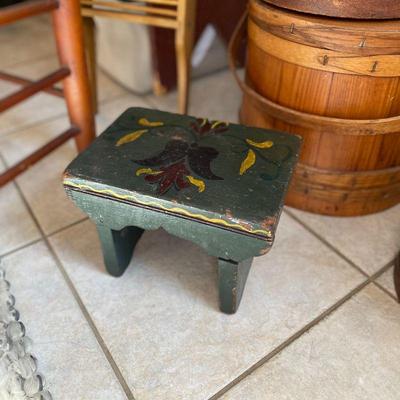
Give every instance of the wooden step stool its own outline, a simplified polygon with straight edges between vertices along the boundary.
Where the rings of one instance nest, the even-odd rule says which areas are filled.
[[[224,313],[235,313],[238,307],[253,257],[263,255],[271,248],[289,181],[297,159],[301,140],[298,136],[217,121],[213,121],[141,108],[129,108],[85,151],[70,164],[65,173],[64,185],[68,195],[96,224],[101,242],[107,271],[114,276],[120,276],[129,264],[135,246],[144,231],[161,228],[178,237],[195,242],[218,259],[220,308]]]

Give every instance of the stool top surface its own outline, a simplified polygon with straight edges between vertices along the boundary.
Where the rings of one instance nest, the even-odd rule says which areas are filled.
[[[186,116],[142,108],[129,108],[96,139],[94,143],[71,163],[65,172],[64,185],[70,189],[80,191],[145,208],[173,214],[249,235],[254,235],[271,241],[283,206],[283,201],[293,169],[297,160],[301,141],[300,137],[270,130],[246,127],[241,125]]]

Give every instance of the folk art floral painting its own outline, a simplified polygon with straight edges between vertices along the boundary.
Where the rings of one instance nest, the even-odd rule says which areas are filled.
[[[223,134],[230,137],[239,146],[240,162],[237,168],[237,174],[242,177],[257,163],[264,163],[274,166],[274,174],[260,173],[260,178],[266,182],[278,178],[281,166],[291,155],[291,147],[279,144],[285,148],[281,156],[277,161],[276,157],[270,157],[270,153],[276,146],[272,140],[257,141],[250,138],[233,136],[229,134],[229,123],[221,121],[213,121],[206,119],[194,118],[189,127],[178,126],[160,121],[153,121],[142,117],[137,119],[137,123],[141,128],[125,134],[115,142],[115,147],[122,147],[134,142],[139,142],[144,135],[155,134],[162,131],[171,133],[171,137],[165,145],[164,149],[144,159],[131,159],[132,163],[138,167],[134,171],[135,176],[143,176],[145,181],[157,187],[156,192],[161,195],[167,192],[173,188],[178,191],[194,186],[200,194],[206,190],[208,181],[224,180],[224,176],[217,175],[212,168],[212,162],[222,156],[216,148],[209,145],[209,139],[206,146],[203,142],[213,136]],[[185,129],[189,140],[184,140],[180,137],[174,137],[174,128]]]

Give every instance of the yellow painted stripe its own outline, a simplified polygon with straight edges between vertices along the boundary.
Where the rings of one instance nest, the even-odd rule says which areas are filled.
[[[272,232],[268,230],[254,229],[256,230],[249,229],[238,224],[233,224],[221,219],[208,218],[203,215],[199,214],[193,214],[184,209],[179,208],[175,207],[169,208],[163,206],[157,203],[151,202],[145,202],[140,200],[136,197],[132,195],[125,195],[119,194],[109,189],[96,189],[88,185],[82,184],[78,184],[71,181],[66,180],[63,184],[81,189],[89,190],[93,192],[98,193],[108,194],[114,197],[127,200],[132,200],[140,204],[151,206],[164,210],[186,215],[187,216],[198,219],[217,224],[239,229],[253,234],[262,234],[270,237]]]

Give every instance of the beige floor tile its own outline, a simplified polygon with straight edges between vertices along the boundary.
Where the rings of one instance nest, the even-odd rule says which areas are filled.
[[[380,284],[396,297],[397,297],[396,290],[395,292],[394,282],[393,271],[394,267],[391,267],[391,268],[379,277],[376,281],[376,282]]]
[[[190,91],[189,114],[200,117],[206,117],[212,119],[234,122],[238,122],[238,113],[242,96],[241,92],[232,75],[228,69],[197,80],[192,81]],[[148,100],[154,104],[156,108],[167,111],[173,112],[177,112],[177,93],[174,91],[163,96],[148,96]]]
[[[49,16],[42,16],[25,19],[10,25],[0,27],[0,68],[5,71],[18,75],[35,78],[39,76],[34,76],[26,72],[32,70],[34,75],[37,70],[37,63],[41,64],[40,60],[44,58],[50,60],[55,59],[56,50]],[[1,114],[0,136],[10,131],[42,120],[65,111],[64,100],[40,93],[10,109]],[[4,96],[18,90],[20,86],[4,81],[0,81],[0,92]],[[45,75],[45,73],[39,75]]]
[[[2,113],[1,117],[0,138],[7,136],[12,132],[18,132],[25,128],[30,127],[47,119],[56,117],[66,113],[66,109],[64,99],[44,93],[39,93],[13,107]],[[19,90],[20,86],[12,83],[4,82],[0,82],[0,90],[2,93],[7,92],[7,94]]]
[[[34,125],[48,119],[67,114],[67,110],[64,99],[44,93],[40,93],[15,106],[2,114],[0,133],[0,137],[8,134],[11,132],[17,132],[25,127]],[[21,76],[34,80],[38,79],[56,70],[59,66],[57,56],[53,55],[27,64],[20,64],[15,67],[4,68],[6,72],[14,73]],[[98,75],[98,90],[99,102],[109,101],[114,98],[128,93],[124,88],[115,83],[103,73],[99,70]],[[7,82],[0,81],[0,92],[6,95],[14,91],[18,90],[21,86]]]
[[[73,141],[69,141],[46,157],[16,179],[23,193],[45,233],[48,234],[84,217],[80,211],[66,196],[62,186],[62,174],[66,166],[77,154]],[[0,139],[0,150],[9,165],[14,164],[50,140],[69,126],[67,117],[61,118],[37,125],[31,128]]]
[[[28,18],[0,28],[0,69],[8,66],[22,63],[28,63],[43,57],[55,54],[56,52],[52,29],[49,16],[40,15],[42,16]]]
[[[0,138],[0,151],[8,164],[11,165],[19,161],[51,140],[65,130],[69,128],[70,124],[67,116],[62,116],[51,120],[39,123],[31,127],[26,128],[12,134]]]
[[[26,328],[26,333],[33,341],[32,353],[38,360],[40,372],[44,375],[49,389],[55,399],[61,400],[82,399],[110,400],[126,398],[111,368],[72,295],[64,281],[45,245],[41,242],[5,257],[3,265],[11,285],[11,290],[16,299],[16,307]]]
[[[232,316],[223,315],[217,307],[216,261],[195,245],[173,237],[162,231],[146,232],[137,246],[133,261],[123,276],[117,279],[104,273],[100,249],[94,226],[88,220],[51,237],[51,241],[73,281],[134,394],[137,400],[175,399],[206,399],[216,392],[361,282],[363,277],[290,218],[283,216],[274,248],[268,255],[255,260],[238,313]]]
[[[17,181],[40,224],[45,233],[49,234],[61,228],[77,221],[85,217],[80,211],[66,196],[62,186],[62,174],[66,167],[77,154],[73,140],[71,140],[52,153],[19,177]],[[14,164],[53,138],[69,126],[68,118],[65,116],[33,126],[10,135],[0,138],[0,150],[9,165]],[[126,95],[101,105],[97,121],[98,132],[104,129],[119,115],[127,108],[131,106],[146,106],[141,97]]]
[[[52,153],[17,179],[23,193],[39,222],[45,234],[49,234],[81,219],[86,216],[67,198],[62,185],[62,174],[66,167],[73,159],[77,154],[74,143],[70,141]]]
[[[15,73],[25,77],[28,79],[37,80],[54,71],[61,67],[56,54],[55,54],[32,62],[4,68],[4,72]],[[128,94],[127,90],[115,82],[111,79],[98,68],[97,74],[98,84],[98,94],[100,102],[105,101],[124,94]],[[61,87],[61,83],[56,85]]]
[[[349,399],[354,400],[377,399],[394,400],[398,399],[400,390],[400,307],[388,295],[372,285],[370,285],[346,303],[337,311],[288,347],[282,352],[225,394],[223,399],[228,400],[244,399],[259,400],[290,400],[318,400]]]
[[[380,213],[372,214],[367,216],[346,218],[322,216],[301,211],[290,208],[288,210],[325,239],[360,267],[368,274],[372,274],[391,261],[399,250],[400,242],[400,205],[396,206]]]
[[[115,99],[111,101],[100,105],[100,111],[96,118],[97,130],[98,134],[102,133],[105,129],[121,115],[127,108],[132,107],[138,107],[151,108],[151,104],[147,102],[146,98],[143,96],[138,96],[131,94],[126,94]]]
[[[38,230],[17,191],[13,183],[10,183],[0,188],[0,255],[6,253],[40,238],[40,234]],[[0,173],[4,171],[4,166],[0,160]]]

